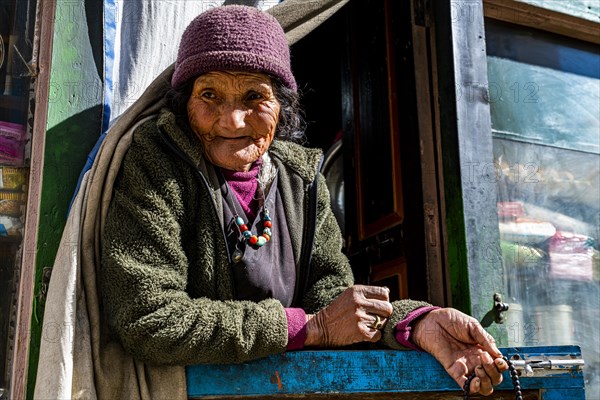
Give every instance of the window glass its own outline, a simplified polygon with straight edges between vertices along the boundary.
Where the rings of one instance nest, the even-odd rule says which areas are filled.
[[[585,362],[586,389],[588,398],[597,398],[600,362],[600,297],[598,244],[600,216],[600,54],[597,46],[528,28],[487,20],[486,33],[495,172],[498,186],[498,209],[503,267],[506,279],[506,293],[510,303],[507,325],[509,346],[577,344],[581,346]]]

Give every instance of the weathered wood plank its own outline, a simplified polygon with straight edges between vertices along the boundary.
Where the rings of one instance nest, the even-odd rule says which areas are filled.
[[[284,395],[262,396],[214,396],[202,397],[203,400],[238,400],[242,399],[253,400],[301,399],[320,400],[382,400],[399,399],[422,400],[464,400],[460,391],[453,392],[417,393],[419,392],[395,394],[385,393],[357,393],[347,394],[337,393],[333,394],[329,393],[325,394],[302,394]],[[496,391],[493,396],[493,400],[515,400],[514,392],[510,391]],[[541,398],[539,389],[523,392],[523,400],[548,400],[545,398]],[[478,395],[472,395],[471,399],[484,399],[490,398]],[[563,400],[569,399],[569,397],[559,398]],[[570,392],[567,389],[563,394]],[[549,400],[557,400],[555,398]]]
[[[540,389],[540,399],[545,400],[570,400],[585,399],[584,389]]]
[[[567,9],[559,6],[562,4],[568,4],[570,2],[527,1],[527,2],[511,0],[484,0],[484,13],[485,17],[539,29],[590,42],[600,44],[600,24],[597,18],[586,18],[581,14],[572,13]]]
[[[515,0],[521,3],[527,3],[542,8],[558,12],[576,17],[593,21],[597,23],[600,22],[600,2],[597,0],[567,0],[569,1],[561,0]]]
[[[350,398],[360,393],[362,398],[378,399],[381,394],[406,393],[411,393],[411,398],[460,398],[460,389],[435,359],[427,353],[411,351],[375,350],[356,350],[352,351],[303,351],[286,353],[243,364],[229,365],[198,365],[187,368],[188,393],[190,397],[234,398],[238,396],[258,396],[262,398],[288,396],[296,398],[314,397],[318,395],[333,395],[337,398]],[[549,376],[521,377],[521,384],[524,390],[532,390],[535,397],[538,389],[583,389],[583,372],[565,370]],[[574,346],[507,349],[502,351],[510,357],[518,353],[521,357],[535,355],[580,355],[580,349]],[[505,380],[496,389],[510,394],[514,398],[512,383],[506,373]]]

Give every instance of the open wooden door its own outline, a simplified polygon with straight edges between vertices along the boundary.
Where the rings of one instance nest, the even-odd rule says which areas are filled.
[[[411,26],[412,14],[410,2],[376,1],[351,2],[348,14],[347,59],[342,81],[343,99],[344,142],[346,195],[346,246],[359,282],[390,287],[392,299],[412,297],[429,300],[431,296],[428,292],[423,208],[422,175],[417,103]]]

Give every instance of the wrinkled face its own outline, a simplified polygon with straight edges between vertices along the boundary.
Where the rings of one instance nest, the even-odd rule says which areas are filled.
[[[276,100],[270,77],[260,73],[214,71],[202,75],[196,79],[187,107],[190,124],[193,130],[203,143],[207,159],[216,166],[238,171],[247,171],[255,161],[263,155],[273,141],[280,110],[280,103]]]

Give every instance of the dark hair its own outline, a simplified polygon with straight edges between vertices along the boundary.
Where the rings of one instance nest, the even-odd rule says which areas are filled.
[[[271,76],[275,96],[280,104],[280,113],[275,135],[278,139],[301,143],[305,143],[305,132],[306,124],[304,118],[304,112],[300,103],[300,94],[284,85],[278,78]],[[193,90],[194,80],[192,79],[183,85],[178,89],[170,89],[166,95],[166,100],[167,104],[177,117],[184,117],[187,121],[187,104]]]

